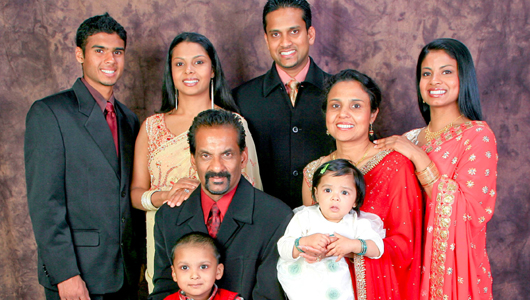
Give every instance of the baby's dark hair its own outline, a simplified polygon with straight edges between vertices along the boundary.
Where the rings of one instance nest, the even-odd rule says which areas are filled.
[[[363,175],[349,160],[341,159],[337,159],[325,163],[315,170],[313,177],[313,182],[311,191],[313,200],[316,202],[315,192],[323,176],[328,173],[333,173],[332,176],[336,177],[351,174],[354,178],[356,193],[355,207],[353,208],[358,215],[360,212],[360,208],[364,202],[365,192],[365,183]]]
[[[201,232],[191,232],[181,237],[175,244],[172,249],[171,253],[172,253],[171,261],[172,265],[174,262],[176,249],[181,246],[188,245],[210,246],[211,247],[215,257],[217,259],[217,263],[220,263],[221,256],[216,241],[212,237],[205,233]]]

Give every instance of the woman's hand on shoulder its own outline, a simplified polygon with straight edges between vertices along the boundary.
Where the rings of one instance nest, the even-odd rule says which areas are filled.
[[[413,143],[405,137],[398,135],[392,136],[374,141],[375,147],[376,149],[385,150],[393,150],[398,152],[409,159],[414,165],[416,169],[421,171],[427,167],[431,162],[430,158],[423,149]]]
[[[167,192],[167,200],[163,201],[171,207],[180,206],[183,202],[187,200],[193,191],[198,187],[200,182],[198,180],[191,178],[180,178],[173,186],[171,190]]]
[[[419,147],[415,145],[405,137],[398,135],[394,135],[389,137],[376,140],[374,142],[375,146],[373,147],[380,150],[393,150],[399,152],[410,160],[411,160],[413,155],[416,151],[420,150],[422,151]]]

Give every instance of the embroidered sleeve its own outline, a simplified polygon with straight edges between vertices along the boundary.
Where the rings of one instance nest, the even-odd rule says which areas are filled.
[[[314,161],[313,161],[306,166],[303,171],[304,177],[304,181],[311,190],[311,186],[312,188],[313,175],[315,171],[322,163],[324,157],[322,157],[318,159]]]

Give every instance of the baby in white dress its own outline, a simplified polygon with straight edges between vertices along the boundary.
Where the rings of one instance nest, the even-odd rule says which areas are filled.
[[[379,258],[383,253],[384,249],[382,237],[372,229],[372,222],[378,223],[382,228],[382,222],[377,216],[372,214],[367,218],[358,218],[360,207],[364,201],[365,187],[364,180],[361,172],[347,160],[337,159],[324,164],[315,171],[313,178],[312,197],[319,204],[303,208],[296,213],[290,222],[283,237],[278,242],[278,248],[280,256],[277,266],[279,281],[290,300],[306,299],[355,299],[352,281],[346,260],[354,253],[374,259]],[[308,253],[326,253],[316,257]]]

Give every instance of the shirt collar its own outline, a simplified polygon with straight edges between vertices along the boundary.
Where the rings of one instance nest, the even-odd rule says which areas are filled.
[[[204,219],[206,225],[208,218],[211,208],[216,202],[221,212],[221,222],[222,222],[230,204],[233,198],[238,187],[237,184],[232,190],[224,195],[217,201],[215,201],[206,194],[201,187],[201,204],[203,211]]]
[[[309,70],[310,63],[310,59],[308,56],[306,64],[302,70],[294,77],[295,80],[301,83],[301,82],[305,81],[307,75]],[[292,78],[291,76],[287,74],[284,70],[279,67],[278,64],[275,64],[276,69],[281,80],[284,85],[288,83]]]
[[[179,300],[194,300],[193,298],[186,296],[186,294],[181,288],[178,292],[179,298]],[[214,282],[214,284],[211,295],[210,296],[208,299],[209,300],[213,299],[213,297],[217,294],[218,288],[216,284]]]
[[[90,93],[100,107],[103,113],[105,111],[107,100],[94,88],[83,78],[85,77],[81,77],[81,80],[87,88]],[[109,102],[110,102],[114,107],[115,103],[114,95],[112,94],[108,101]]]

